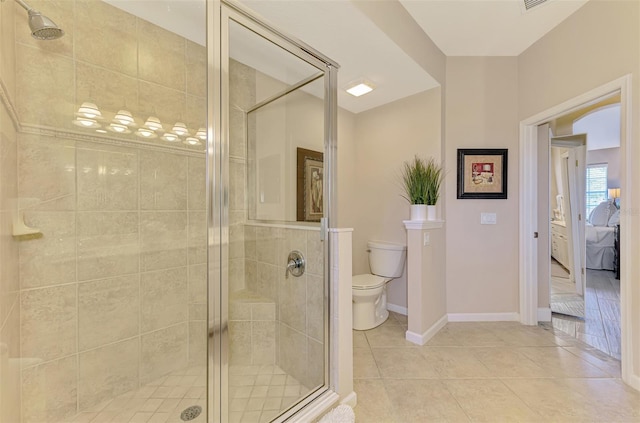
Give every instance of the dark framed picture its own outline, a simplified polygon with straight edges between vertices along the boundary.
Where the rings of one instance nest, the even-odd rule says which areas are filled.
[[[318,222],[323,216],[323,153],[311,150],[301,148],[297,148],[297,221],[303,221]]]
[[[457,160],[457,199],[507,199],[507,175],[508,165],[507,161],[508,149],[458,149]]]

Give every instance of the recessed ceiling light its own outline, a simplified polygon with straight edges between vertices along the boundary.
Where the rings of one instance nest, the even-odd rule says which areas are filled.
[[[346,90],[348,93],[356,97],[361,96],[370,92],[376,88],[375,84],[365,80],[360,79],[350,84]]]

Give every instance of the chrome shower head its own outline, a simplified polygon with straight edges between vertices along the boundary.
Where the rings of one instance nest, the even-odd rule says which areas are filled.
[[[53,21],[39,12],[32,9],[28,11],[29,19],[29,24],[33,37],[40,40],[54,40],[64,36],[64,31],[57,26]]]
[[[36,39],[41,40],[54,40],[64,36],[64,31],[57,26],[53,21],[31,7],[22,0],[15,0],[20,6],[27,10],[29,19],[29,24],[32,36]]]

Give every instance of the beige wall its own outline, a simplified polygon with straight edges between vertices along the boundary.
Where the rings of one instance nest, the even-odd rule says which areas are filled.
[[[622,180],[622,189],[634,196],[622,204],[623,225],[627,225],[633,235],[626,245],[631,249],[630,257],[640,257],[640,216],[637,212],[640,208],[639,188],[636,181],[640,181],[640,167],[632,165],[640,159],[637,146],[640,135],[640,118],[637,112],[640,108],[640,89],[638,83],[640,79],[640,3],[633,1],[608,1],[592,0],[518,57],[519,73],[518,99],[519,119],[527,118],[604,84],[627,74],[632,74],[632,151],[622,150],[622,171],[633,185],[629,186]],[[636,261],[622,263],[632,277],[628,282],[629,290],[626,294],[631,297],[631,317],[629,331],[632,337],[633,367],[636,378],[640,377],[640,298],[640,286],[637,282],[640,271],[640,262]]]
[[[355,118],[355,154],[349,163],[353,168],[353,182],[351,195],[343,195],[349,205],[358,211],[350,211],[351,222],[345,222],[347,226],[353,226],[353,274],[369,273],[368,256],[366,250],[367,240],[379,240],[406,244],[406,232],[402,221],[409,219],[409,205],[401,196],[400,169],[404,161],[413,159],[415,154],[425,157],[432,156],[440,162],[441,111],[440,88],[435,88],[359,114]],[[388,286],[388,302],[401,307],[407,307],[406,271],[402,277],[390,282]],[[346,159],[341,154],[340,159]]]
[[[447,62],[446,123],[446,193],[447,313],[497,313],[518,311],[518,137],[517,95],[518,71],[517,58],[495,58],[449,57]],[[457,152],[458,148],[508,148],[508,200],[456,200],[456,168]],[[497,225],[480,225],[481,212],[497,213]]]
[[[17,134],[15,124],[10,115],[10,111],[15,101],[15,38],[13,21],[14,11],[18,8],[14,2],[1,2],[0,7],[0,88],[0,178],[0,421],[20,422],[20,321],[19,286],[18,244],[12,237],[12,219],[17,210]]]

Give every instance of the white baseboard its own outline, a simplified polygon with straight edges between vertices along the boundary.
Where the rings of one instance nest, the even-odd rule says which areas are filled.
[[[624,375],[623,373],[622,377],[623,381],[628,385],[638,391],[640,391],[640,376],[632,374],[629,371],[628,374]]]
[[[425,345],[437,332],[445,326],[448,321],[447,316],[448,315],[444,315],[433,325],[426,331],[422,334],[415,333],[408,330],[406,332],[406,339],[411,342],[415,344],[421,345]]]
[[[448,313],[448,322],[480,322],[503,321],[520,321],[519,313],[515,312],[508,313]]]
[[[352,407],[353,409],[357,404],[357,395],[355,392],[351,392],[351,393],[344,397],[340,402],[342,404],[346,404]]]
[[[537,313],[537,320],[540,322],[551,322],[552,313],[550,308],[548,307],[546,308],[538,308]]]
[[[389,303],[387,303],[387,310],[395,312],[406,316],[407,314],[408,316],[408,311],[407,307],[404,307],[397,305]]]

